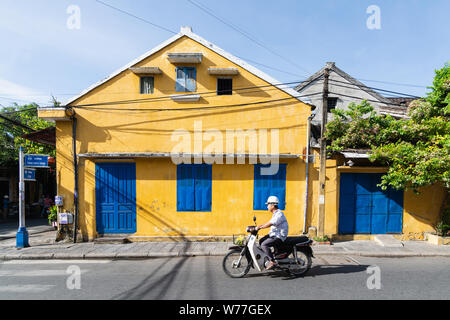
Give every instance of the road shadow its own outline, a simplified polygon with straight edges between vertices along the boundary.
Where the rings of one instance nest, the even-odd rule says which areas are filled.
[[[190,257],[175,257],[179,260],[173,267],[167,264],[174,258],[167,258],[157,267],[142,281],[136,286],[113,297],[112,300],[135,300],[150,299],[159,300],[163,299],[173,284],[180,271],[188,260]],[[188,251],[192,246],[192,242],[184,242],[183,248],[181,250],[184,252]],[[157,275],[158,271],[166,273],[163,277],[159,278]]]
[[[349,274],[354,273],[365,272],[370,265],[318,265],[312,267],[305,275],[299,276],[295,276],[290,274],[286,271],[280,270],[272,271],[268,271],[260,273],[255,273],[249,274],[245,277],[252,278],[261,277],[282,278],[282,280],[292,280],[300,278],[314,277],[319,276],[335,274]]]

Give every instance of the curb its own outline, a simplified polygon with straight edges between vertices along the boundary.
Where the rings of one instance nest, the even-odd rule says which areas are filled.
[[[70,255],[66,254],[50,253],[32,254],[34,253],[13,253],[0,255],[0,261],[25,260],[106,260],[133,260],[184,257],[182,258],[208,256],[224,256],[227,252],[150,252],[146,254],[136,253],[127,253],[91,254],[88,252],[86,253],[74,254]],[[320,256],[356,256],[382,258],[397,258],[420,257],[450,257],[450,253],[425,253],[403,252],[380,253],[374,252],[321,252],[313,254],[317,257]]]

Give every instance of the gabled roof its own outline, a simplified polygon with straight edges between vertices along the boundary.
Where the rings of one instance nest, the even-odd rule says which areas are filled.
[[[113,73],[107,77],[88,88],[78,95],[69,99],[64,105],[69,105],[91,91],[105,83],[121,73],[125,71],[176,41],[184,36],[185,36],[199,43],[235,64],[241,67],[256,76],[272,85],[276,86],[279,89],[303,102],[301,99],[297,98],[299,94],[298,92],[291,88],[284,88],[281,83],[260,70],[252,66],[241,59],[236,57],[192,32],[191,27],[181,27],[180,33],[177,34],[154,48]]]
[[[323,78],[324,74],[326,68],[328,68],[336,73],[351,83],[358,87],[362,90],[371,95],[382,103],[392,103],[386,98],[382,96],[348,74],[341,69],[337,67],[334,62],[328,62],[325,67],[324,67],[317,72],[306,80],[298,85],[298,86],[294,88],[297,92],[300,92],[306,87],[312,83]]]

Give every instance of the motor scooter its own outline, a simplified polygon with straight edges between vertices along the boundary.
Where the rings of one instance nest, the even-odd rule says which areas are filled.
[[[255,225],[247,227],[246,232],[249,234],[242,245],[231,246],[228,253],[224,257],[222,265],[224,272],[229,276],[233,278],[242,278],[253,268],[260,272],[264,272],[270,260],[266,253],[262,250],[258,242],[258,230],[256,230],[256,217],[253,217]],[[306,274],[311,267],[312,263],[313,252],[311,247],[312,241],[305,236],[298,237],[289,237],[279,246],[275,248],[274,256],[277,264],[271,271],[284,271],[292,276],[302,276]]]

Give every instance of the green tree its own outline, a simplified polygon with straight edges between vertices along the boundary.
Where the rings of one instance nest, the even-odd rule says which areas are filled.
[[[4,119],[0,118],[0,165],[7,166],[17,164],[19,149],[22,145],[25,153],[36,154],[47,154],[55,157],[55,148],[48,145],[32,142],[21,137],[22,135],[32,132],[24,128],[16,125]],[[20,123],[35,130],[41,130],[54,125],[52,123],[41,119],[37,117],[37,104],[32,103],[27,105],[20,106],[16,104],[10,107],[4,107],[0,112],[1,115]]]

